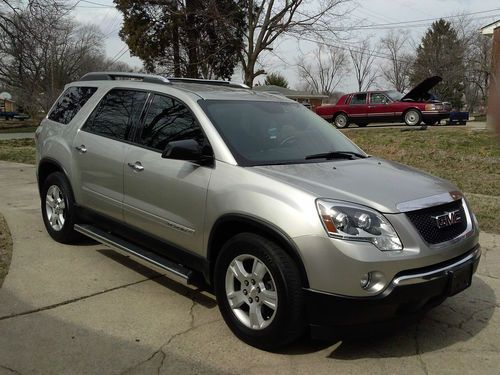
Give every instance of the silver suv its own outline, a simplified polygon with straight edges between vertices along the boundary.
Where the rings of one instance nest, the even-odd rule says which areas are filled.
[[[407,318],[434,306],[469,286],[480,257],[477,222],[461,192],[449,182],[405,166],[365,154],[343,134],[302,105],[278,95],[254,92],[243,85],[228,82],[165,78],[159,76],[105,72],[88,74],[67,86],[37,131],[37,172],[43,220],[52,239],[64,243],[74,242],[83,234],[143,262],[185,284],[205,282],[213,289],[222,315],[230,329],[247,344],[270,350],[290,343],[307,331],[319,339],[358,325]]]

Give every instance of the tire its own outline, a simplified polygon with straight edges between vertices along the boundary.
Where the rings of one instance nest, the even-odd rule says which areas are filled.
[[[406,125],[411,126],[415,126],[419,125],[422,121],[422,117],[421,112],[415,109],[411,109],[404,113],[404,121]]]
[[[349,120],[348,116],[344,113],[338,113],[334,118],[333,123],[335,127],[340,129],[347,128],[349,125]]]
[[[214,281],[217,300],[220,311],[226,323],[234,334],[249,345],[266,350],[273,350],[284,346],[293,342],[304,333],[306,327],[304,313],[304,305],[300,273],[295,262],[281,247],[261,236],[251,233],[242,233],[235,236],[225,243],[216,261]],[[257,265],[258,275],[252,274],[253,266]],[[234,307],[229,302],[230,297]]]
[[[83,238],[82,235],[74,230],[74,226],[76,218],[76,214],[75,203],[70,185],[64,174],[60,172],[54,172],[47,177],[42,183],[41,196],[41,208],[43,220],[47,231],[54,240],[61,243],[69,244],[74,243]]]

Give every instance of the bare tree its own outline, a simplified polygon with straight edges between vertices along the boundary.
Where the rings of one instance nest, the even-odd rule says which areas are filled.
[[[374,64],[376,58],[375,53],[371,48],[371,44],[370,39],[364,39],[360,44],[355,47],[349,49],[349,53],[352,61],[353,69],[358,87],[358,91],[366,91],[373,85],[378,77],[378,72]]]
[[[307,83],[307,86],[310,90],[327,95],[331,95],[344,77],[348,70],[347,63],[347,56],[343,50],[335,47],[325,47],[324,45],[318,44],[314,53],[314,57],[310,63],[306,56],[302,56],[297,62],[297,66],[299,77]]]
[[[37,113],[40,108],[47,111],[66,83],[78,78],[87,71],[96,68],[96,63],[106,61],[97,57],[102,55],[102,37],[99,30],[94,26],[83,26],[76,23],[67,16],[67,9],[54,2],[49,2],[44,6],[13,10],[2,14],[2,20],[7,20],[0,30],[0,81],[10,90],[14,91],[18,97],[18,102],[22,103],[28,112]]]
[[[380,46],[383,51],[389,55],[389,61],[381,70],[382,75],[398,92],[405,92],[410,86],[410,73],[413,59],[413,56],[405,50],[408,45],[409,37],[409,33],[401,30],[396,31],[392,30],[380,40]]]
[[[262,52],[271,49],[277,38],[285,34],[299,37],[313,34],[319,37],[328,32],[334,30],[332,25],[338,25],[342,15],[342,5],[350,0],[324,0],[320,1],[304,0],[262,0],[258,1],[248,0],[247,5],[247,30],[244,37],[246,46],[240,55],[244,76],[244,82],[251,87],[255,78],[267,72],[263,69],[256,69],[257,62]]]
[[[488,91],[491,75],[491,62],[492,38],[481,34],[478,30],[480,26],[477,22],[473,21],[470,16],[464,15],[454,20],[453,26],[457,32],[462,44],[464,47],[464,68],[463,75],[465,104],[470,112],[484,109],[487,101]]]

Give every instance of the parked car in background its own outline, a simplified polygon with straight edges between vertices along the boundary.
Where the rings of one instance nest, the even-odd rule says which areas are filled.
[[[405,95],[396,91],[374,91],[353,93],[342,96],[335,105],[330,104],[317,107],[316,113],[333,124],[338,128],[347,128],[352,122],[362,128],[369,123],[384,122],[403,122],[407,125],[412,126],[419,125],[422,121],[428,125],[433,125],[442,119],[449,118],[451,104],[437,100],[429,91],[443,80],[438,76],[433,76],[423,81]]]

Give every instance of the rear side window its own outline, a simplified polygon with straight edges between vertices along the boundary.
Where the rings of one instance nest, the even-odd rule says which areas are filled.
[[[96,91],[97,87],[70,87],[63,93],[56,103],[53,109],[48,116],[49,119],[63,124],[68,124],[85,104]]]
[[[349,103],[353,105],[360,104],[366,104],[367,95],[366,93],[364,94],[356,94],[352,96],[351,103]]]
[[[190,139],[194,139],[201,145],[203,145],[204,139],[204,135],[194,116],[186,106],[186,105],[179,101],[162,95],[155,95],[152,101],[144,121],[144,125],[137,143],[159,151],[163,151],[169,142],[174,141]]]
[[[106,94],[92,114],[82,129],[96,134],[120,140],[128,139],[133,123],[137,124],[148,94],[145,92],[131,90],[115,89]]]

